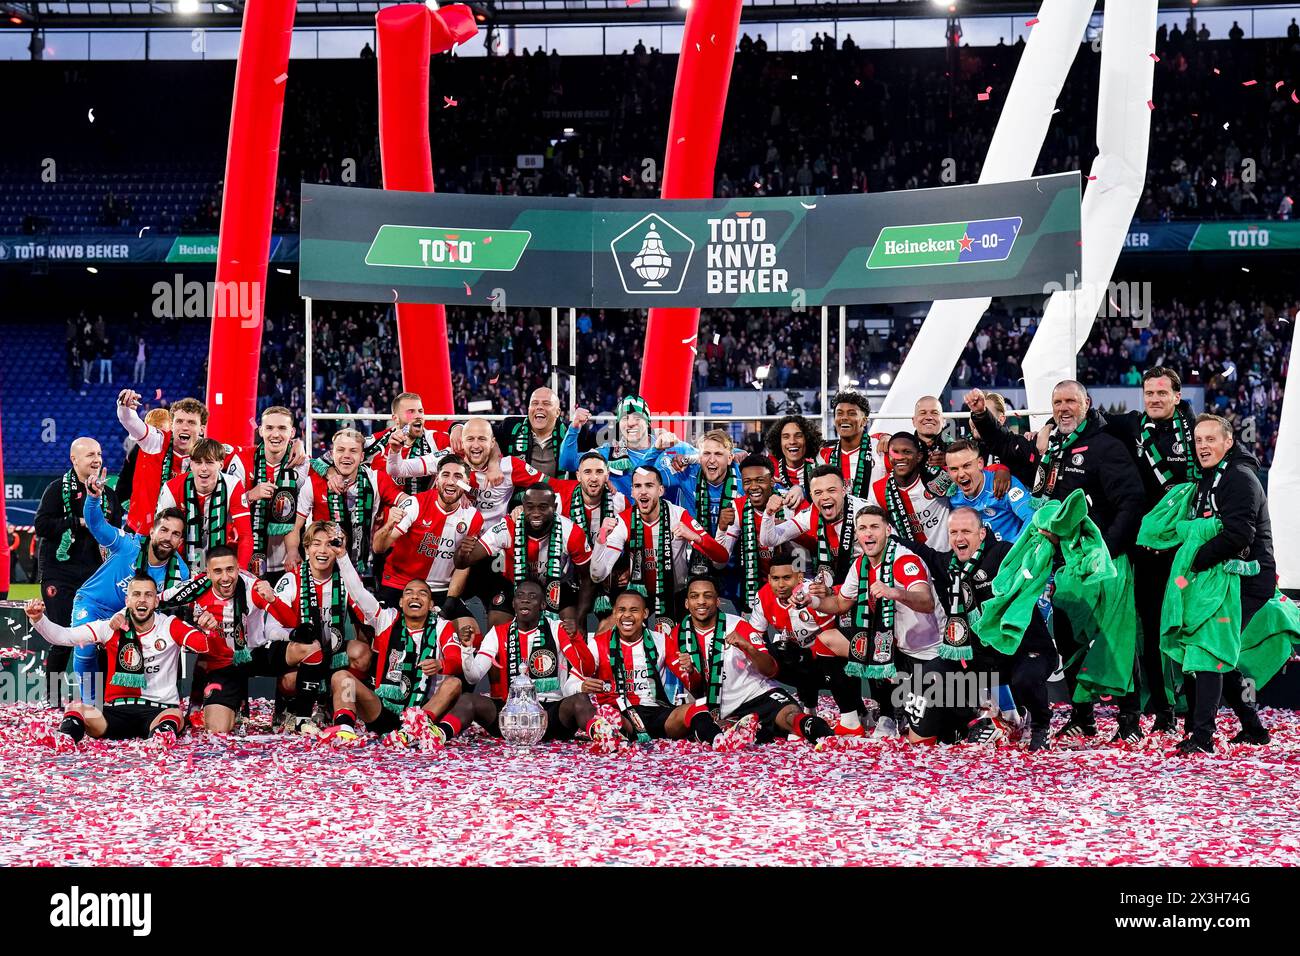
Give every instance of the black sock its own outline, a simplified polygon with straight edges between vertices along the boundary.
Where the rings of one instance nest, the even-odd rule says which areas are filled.
[[[150,736],[156,736],[164,732],[169,731],[175,735],[179,736],[181,728],[178,718],[172,716],[168,716],[160,721],[150,732]]]
[[[816,715],[801,714],[796,716],[792,729],[797,734],[810,742],[814,743],[824,738],[834,736],[834,732],[825,720]]]
[[[335,725],[351,727],[355,727],[356,720],[354,712],[348,709],[339,709],[334,712],[333,719]]]
[[[460,718],[453,713],[448,713],[441,719],[435,722],[435,726],[439,728],[444,734],[446,739],[450,740],[457,736],[463,729],[464,725]]]
[[[691,719],[688,726],[697,741],[710,744],[723,732],[713,718],[710,712],[703,709]]]
[[[67,712],[60,724],[58,729],[60,733],[65,734],[75,741],[79,741],[85,736],[86,730],[84,718],[77,712]]]

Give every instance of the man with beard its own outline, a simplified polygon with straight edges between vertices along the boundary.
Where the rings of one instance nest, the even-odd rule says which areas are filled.
[[[1106,419],[1094,408],[1083,384],[1068,379],[1055,386],[1052,396],[1054,421],[1039,434],[1037,441],[1008,433],[992,419],[977,389],[967,394],[966,401],[981,437],[1009,465],[1015,462],[1032,464],[1037,468],[1033,494],[1062,502],[1078,488],[1087,496],[1089,518],[1094,522],[1119,573],[1114,601],[1132,601],[1132,585],[1128,557],[1135,545],[1137,532],[1146,509],[1142,486],[1135,463],[1123,444],[1105,431]],[[1064,672],[1072,697],[1083,658],[1074,639],[1074,626],[1065,613],[1052,613],[1054,636],[1063,661],[1074,661]],[[1078,738],[1096,736],[1093,701],[1074,702],[1070,721],[1057,733],[1060,738]],[[1143,735],[1136,714],[1122,714],[1113,742],[1134,743]],[[1134,635],[1106,635],[1115,647],[1124,645]]]
[[[173,478],[185,472],[189,466],[189,457],[196,443],[204,437],[208,414],[207,406],[193,398],[183,398],[170,406],[171,430],[166,432],[145,424],[138,415],[142,395],[130,389],[124,389],[117,398],[117,417],[130,437],[137,442],[138,447],[127,526],[137,533],[147,533],[163,486]]]
[[[671,451],[681,455],[693,455],[697,450],[688,444],[678,441],[673,433],[651,429],[651,412],[645,400],[636,396],[628,396],[619,402],[615,412],[618,440],[600,445],[595,450],[609,462],[610,482],[614,489],[630,497],[633,472],[642,467],[653,467],[662,452]],[[579,457],[579,434],[591,419],[591,412],[584,408],[577,408],[561,448],[559,466],[562,470],[571,471],[577,468]]]
[[[231,545],[237,549],[240,567],[248,567],[253,555],[253,541],[249,510],[244,486],[236,476],[221,472],[222,464],[226,457],[224,447],[214,440],[205,438],[195,442],[188,471],[169,480],[163,487],[158,500],[158,512],[176,507],[186,515],[186,528],[182,556],[195,569],[204,565],[206,550],[219,545]]]
[[[720,538],[727,526],[721,519],[735,520],[734,502],[739,493],[739,475],[733,456],[734,444],[729,434],[720,429],[713,429],[701,436],[697,462],[673,452],[665,452],[657,459],[656,464],[669,500],[681,506],[710,534]]]
[[[831,403],[838,440],[823,446],[819,453],[821,461],[835,468],[844,480],[850,496],[862,499],[868,496],[872,484],[886,475],[886,463],[882,457],[874,455],[871,444],[866,438],[865,431],[871,411],[869,399],[861,393],[853,391],[842,391],[833,396]],[[876,439],[889,437],[877,434]]]
[[[825,613],[850,616],[849,629],[824,632],[818,640],[830,651],[846,661],[846,676],[867,678],[883,715],[902,671],[900,691],[908,721],[908,741],[918,745],[953,740],[961,722],[961,712],[941,696],[936,700],[925,688],[957,667],[938,653],[946,620],[923,559],[891,534],[884,509],[870,504],[854,515],[855,529],[862,551],[836,594],[819,581],[809,587],[811,607]]]
[[[888,444],[890,474],[872,484],[872,502],[885,510],[891,525],[900,537],[928,544],[937,550],[947,550],[948,493],[953,481],[945,474],[931,478],[923,444],[918,437],[908,432],[899,432],[892,436]]]
[[[439,435],[426,428],[422,398],[417,392],[401,392],[391,402],[392,417],[390,425],[382,432],[370,439],[365,450],[367,464],[380,475],[381,484],[387,483],[387,458],[391,455],[405,459],[439,455],[443,452],[438,443]],[[403,479],[395,484],[402,490],[411,495],[428,490],[433,484],[432,475],[418,475]]]
[[[129,580],[135,573],[147,573],[162,590],[190,577],[189,567],[179,556],[178,551],[184,539],[185,513],[175,508],[159,513],[148,523],[151,530],[147,536],[123,531],[108,525],[100,500],[104,490],[104,473],[87,480],[82,516],[87,528],[99,546],[105,550],[105,561],[78,590],[73,601],[71,623],[73,627],[95,620],[107,620],[123,608]],[[73,652],[73,668],[80,684],[82,700],[94,703],[94,675],[101,671],[99,651],[93,642],[77,646]]]
[[[285,573],[275,587],[275,597],[285,607],[266,622],[274,659],[295,664],[282,674],[278,685],[285,722],[283,729],[312,734],[320,731],[311,721],[314,706],[328,694],[332,672],[350,667],[364,675],[372,661],[371,647],[363,640],[348,640],[348,598],[339,564],[340,556],[348,553],[342,529],[333,522],[315,521],[305,529],[306,559],[298,568]]]
[[[126,583],[126,619],[123,627],[115,629],[107,619],[89,621],[67,629],[45,617],[43,601],[30,601],[25,612],[37,631],[50,644],[76,647],[104,645],[108,662],[104,709],[87,702],[70,704],[55,736],[58,750],[72,749],[88,733],[92,738],[127,739],[169,734],[177,737],[183,729],[178,704],[177,667],[182,647],[204,654],[208,648],[208,636],[170,615],[156,613],[158,604],[157,582],[146,573],[136,572]]]
[[[558,617],[570,631],[579,631],[591,609],[594,594],[589,565],[592,557],[586,536],[569,518],[556,514],[556,497],[548,483],[542,482],[526,489],[520,514],[505,517],[473,542],[467,559],[462,559],[462,566],[500,555],[504,558],[503,575],[511,585],[511,591],[527,578],[539,581],[544,589],[544,612],[547,618]]]
[[[1108,416],[1108,430],[1127,446],[1141,477],[1145,498],[1143,514],[1149,513],[1173,487],[1181,483],[1200,481],[1200,472],[1194,450],[1195,412],[1181,396],[1181,378],[1175,370],[1157,365],[1142,374],[1143,410]],[[1173,702],[1167,694],[1164,659],[1160,651],[1161,609],[1176,549],[1160,551],[1137,545],[1132,553],[1137,610],[1142,627],[1141,666],[1146,682],[1149,710],[1156,715],[1151,733],[1174,733],[1176,726]],[[1136,720],[1141,714],[1141,692],[1136,679],[1133,693],[1120,700],[1121,712]]]
[[[810,484],[812,472],[816,467],[822,444],[821,432],[816,422],[801,415],[788,415],[775,422],[766,432],[765,445],[773,465],[776,485],[783,493],[793,488],[800,488],[805,501],[810,500],[811,494]]]
[[[590,546],[605,520],[622,514],[629,506],[628,498],[610,486],[608,463],[598,451],[587,451],[579,459],[578,476],[575,480],[554,479],[550,483],[558,498],[560,513],[566,515],[586,536]],[[609,596],[608,582],[598,585],[593,581],[594,595],[593,609],[598,618],[605,619],[612,609]]]
[[[1035,612],[1014,655],[1001,654],[977,639],[972,628],[984,603],[993,595],[993,582],[1012,543],[992,536],[975,508],[955,506],[948,518],[950,550],[941,551],[911,540],[903,543],[939,571],[935,584],[946,620],[939,656],[949,661],[971,662],[977,673],[992,675],[1000,697],[982,702],[979,714],[968,729],[967,742],[992,745],[1005,738],[1011,726],[1020,722],[1017,704],[1023,705],[1030,719],[1029,751],[1048,748],[1051,714],[1047,683],[1059,658],[1042,616]]]
[[[688,582],[686,600],[687,616],[669,633],[665,648],[669,666],[692,698],[685,720],[689,733],[697,740],[723,752],[744,749],[760,739],[764,743],[791,733],[803,715],[799,703],[773,680],[779,667],[766,648],[763,635],[745,629],[742,617],[721,613],[717,585],[711,577],[698,574]],[[731,721],[725,730],[721,724]]]
[[[302,530],[307,523],[332,522],[342,530],[352,560],[363,580],[371,578],[375,571],[372,550],[374,529],[383,524],[377,517],[388,507],[403,504],[409,496],[394,485],[382,484],[376,471],[363,463],[364,436],[352,429],[339,429],[331,439],[332,461],[327,476],[312,470],[299,492],[295,530],[288,542],[287,570],[297,570],[300,564],[299,545]],[[390,469],[395,456],[389,456]]]
[[[452,712],[463,722],[476,721],[492,735],[500,737],[499,715],[508,698],[511,680],[525,674],[533,681],[539,699],[547,714],[546,740],[570,739],[579,731],[602,746],[612,744],[617,731],[594,707],[584,684],[595,672],[595,658],[581,635],[560,622],[543,616],[544,601],[541,583],[527,578],[515,587],[512,602],[514,616],[489,630],[478,649],[464,648],[462,669],[466,682],[473,685],[485,676],[489,679],[489,695],[464,694]]]
[[[100,475],[103,461],[100,444],[92,438],[82,437],[72,442],[70,453],[71,468],[60,478],[50,483],[44,491],[34,520],[35,532],[39,541],[38,562],[41,595],[46,607],[46,613],[56,624],[70,626],[75,593],[103,562],[99,546],[82,517],[87,483]],[[108,526],[116,527],[122,516],[118,500],[111,489],[104,488],[100,493],[99,506]],[[48,675],[63,675],[72,654],[67,646],[48,648],[45,667]]]
[[[954,512],[959,508],[970,508],[977,512],[996,540],[1015,543],[1024,527],[1032,520],[1034,511],[1029,491],[1017,479],[1009,478],[1010,484],[1002,497],[997,496],[994,487],[996,472],[987,468],[977,446],[966,439],[959,439],[946,447],[945,460],[948,473],[955,485],[950,494],[949,505]]]
[[[299,488],[308,482],[308,467],[305,462],[296,466],[290,464],[295,434],[292,411],[283,406],[272,406],[263,411],[258,431],[261,441],[250,448],[237,450],[229,458],[224,471],[239,480],[245,488],[250,514],[252,556],[247,568],[256,576],[266,578],[273,586],[284,572],[286,555],[286,537],[294,531]]]
[[[387,522],[373,533],[374,553],[387,555],[377,599],[387,607],[399,607],[407,581],[418,578],[429,582],[435,606],[444,607],[449,597],[458,597],[468,575],[456,566],[455,557],[462,543],[479,535],[483,528],[482,515],[469,504],[462,489],[467,482],[468,469],[464,461],[450,453],[441,460],[431,489],[419,492],[406,501],[405,507],[392,509]]]
[[[812,556],[811,576],[830,588],[845,580],[855,552],[853,515],[869,505],[866,500],[847,494],[845,481],[839,469],[832,465],[821,465],[814,471],[811,481],[811,507],[801,510],[782,520],[777,519],[782,501],[769,498],[760,524],[759,545],[773,549],[791,541]]]
[[[1240,574],[1241,629],[1244,633],[1252,618],[1273,598],[1276,591],[1276,573],[1268,503],[1258,476],[1258,463],[1252,454],[1235,443],[1230,422],[1220,416],[1203,414],[1196,418],[1194,429],[1195,452],[1200,474],[1191,514],[1195,518],[1220,518],[1222,530],[1199,547],[1190,570],[1199,573],[1220,564],[1230,564],[1230,570]],[[1178,745],[1178,754],[1213,752],[1213,737],[1220,697],[1226,700],[1242,724],[1241,730],[1230,742],[1236,744],[1266,745],[1270,738],[1256,711],[1253,688],[1245,688],[1240,670],[1227,671],[1197,671],[1184,683],[1188,699],[1186,738]]]
[[[209,647],[197,661],[194,681],[202,700],[202,726],[212,733],[227,733],[234,729],[237,715],[247,702],[249,677],[258,675],[279,676],[271,665],[267,651],[266,617],[268,612],[284,614],[288,609],[277,605],[273,586],[240,569],[235,549],[227,545],[217,545],[207,551],[205,562],[205,573],[172,588],[161,597],[164,609],[193,605],[196,626],[209,635]]]
[[[654,468],[645,467],[636,469],[632,484],[632,506],[616,518],[606,519],[597,535],[592,557],[591,576],[597,582],[606,580],[625,551],[630,557],[630,583],[645,588],[645,601],[651,609],[653,628],[666,633],[681,616],[685,582],[694,569],[707,568],[707,562],[725,563],[728,557],[726,549],[710,535],[682,508],[664,500],[661,476]]]
[[[330,693],[333,724],[324,737],[342,742],[356,739],[355,725],[358,717],[372,733],[381,736],[392,734],[390,741],[412,747],[426,740],[439,747],[463,728],[459,719],[449,713],[461,695],[462,683],[450,671],[459,672],[461,647],[454,623],[440,617],[427,581],[415,578],[405,583],[396,606],[385,606],[368,591],[346,553],[338,556],[338,569],[350,602],[366,625],[374,631],[370,666],[359,674],[358,669],[336,669],[330,676]],[[412,726],[406,712],[419,709],[420,725]]]

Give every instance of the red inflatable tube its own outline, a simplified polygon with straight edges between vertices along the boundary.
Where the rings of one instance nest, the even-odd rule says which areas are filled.
[[[430,57],[474,36],[477,31],[471,10],[460,4],[433,11],[422,4],[406,4],[385,8],[376,16],[381,164],[384,189],[434,192],[429,126]],[[405,389],[421,394],[426,412],[447,414],[454,411],[444,305],[396,303],[399,348]]]
[[[291,40],[296,4],[291,0],[248,0],[245,6],[235,81],[218,246],[215,300],[213,304],[207,394],[210,417],[207,433],[228,443],[250,444],[254,433],[264,298],[276,188],[276,173]]]
[[[661,196],[667,199],[711,198],[714,194],[715,168],[743,0],[695,0],[687,15],[670,119]],[[684,308],[650,308],[642,364],[641,393],[654,413],[688,413],[700,310]]]

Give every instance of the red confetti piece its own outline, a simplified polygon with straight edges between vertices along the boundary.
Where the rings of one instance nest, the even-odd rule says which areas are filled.
[[[1300,97],[1297,96],[1297,92],[1293,90],[1291,93],[1291,99],[1293,103],[1300,104]]]
[[[1176,585],[1180,589],[1184,589],[1188,586],[1189,582],[1185,576],[1179,575],[1175,580]]]
[[[1213,72],[1217,77],[1217,75],[1221,75],[1221,72],[1219,68],[1215,68],[1214,67]]]
[[[490,384],[492,385],[496,385],[499,379],[499,376],[494,376],[494,377],[490,379]]]
[[[458,101],[452,97],[444,95],[443,97],[444,101],[444,109],[455,107],[458,105]]]
[[[163,393],[161,388],[157,388],[155,395],[155,400],[161,400]]]
[[[274,81],[276,85],[284,84],[287,80],[287,71],[286,73],[282,73],[276,77]]]
[[[482,241],[484,245],[491,244],[493,237],[489,235],[485,237]]]
[[[1242,87],[1251,87],[1257,84],[1257,80],[1253,79],[1242,82]]]
[[[1275,91],[1280,89],[1281,87],[1285,85],[1285,81],[1280,80],[1276,82],[1274,87]]]
[[[977,100],[982,102],[990,100],[990,95],[987,93],[978,93],[977,96]]]
[[[463,285],[467,296],[471,295],[471,288],[468,283],[463,281]]]
[[[1029,20],[1025,21],[1025,27],[1032,27],[1036,25],[1040,22],[1038,17],[1037,19],[1036,17]]]
[[[1154,111],[1156,107],[1152,100],[1147,100],[1148,109]]]
[[[1094,181],[1098,178],[1097,177],[1096,175],[1090,175],[1085,178],[1089,181]]]
[[[1149,54],[1151,59],[1156,62],[1160,62],[1160,57],[1155,53],[1153,52]]]

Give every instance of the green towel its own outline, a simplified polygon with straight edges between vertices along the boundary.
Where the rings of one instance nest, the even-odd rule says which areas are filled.
[[[1046,501],[1037,510],[1030,525],[1009,552],[993,584],[993,597],[985,603],[974,630],[982,642],[1005,655],[1016,652],[1052,572],[1054,547],[1040,532],[1047,531],[1059,537],[1064,564],[1056,573],[1053,612],[1067,615],[1083,655],[1075,695],[1079,701],[1131,692],[1138,628],[1133,596],[1131,569],[1127,558],[1112,561],[1097,525],[1087,516],[1087,500],[1081,488],[1062,501]]]
[[[1273,678],[1291,657],[1293,645],[1300,644],[1300,606],[1279,592],[1275,592],[1274,596],[1252,619],[1241,636],[1240,651],[1237,666],[1241,673],[1254,681],[1257,691]]]
[[[1176,532],[1183,543],[1175,554],[1162,606],[1160,645],[1162,653],[1175,662],[1184,673],[1207,672],[1227,673],[1236,668],[1241,645],[1240,575],[1231,572],[1223,562],[1200,572],[1191,570],[1196,554],[1204,544],[1222,531],[1222,521],[1217,518],[1198,518],[1179,521]]]
[[[1138,545],[1158,550],[1167,550],[1179,547],[1182,543],[1178,527],[1180,523],[1188,518],[1197,486],[1192,481],[1176,485],[1168,491],[1157,505],[1143,518],[1137,539]]]

